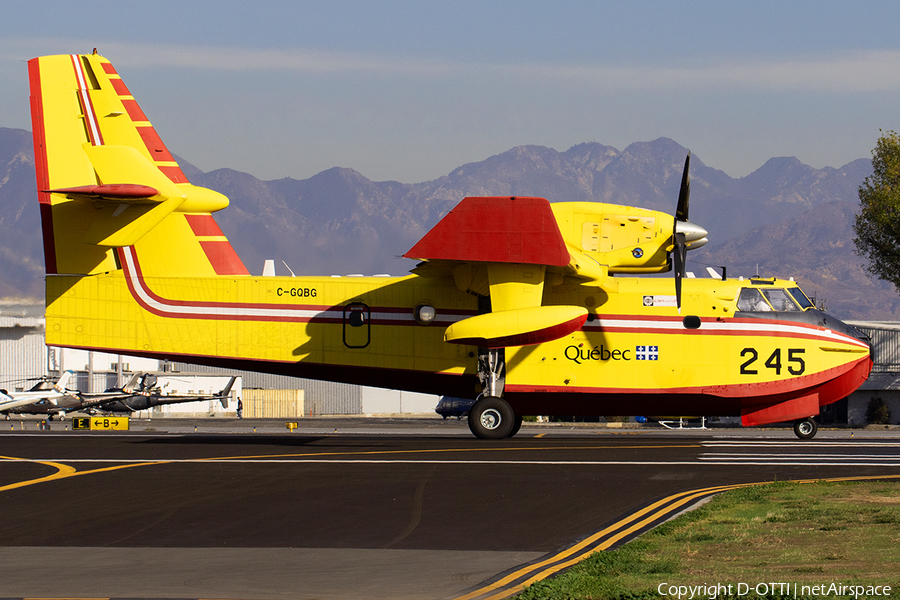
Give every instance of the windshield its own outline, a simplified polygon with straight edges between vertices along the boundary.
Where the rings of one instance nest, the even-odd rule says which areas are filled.
[[[788,290],[796,301],[800,305],[802,309],[813,308],[814,306],[813,304],[805,294],[799,287],[794,287],[792,288],[788,288]]]
[[[766,289],[763,289],[762,292],[775,311],[799,311],[800,309],[785,290],[781,288],[770,288]]]
[[[784,288],[743,288],[740,293],[737,304],[738,310],[744,312],[797,311],[802,310],[793,299],[793,294],[789,294]],[[807,298],[806,303],[810,304]]]

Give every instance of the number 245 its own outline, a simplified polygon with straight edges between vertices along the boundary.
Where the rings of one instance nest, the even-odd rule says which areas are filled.
[[[787,350],[787,369],[790,374],[795,375],[802,375],[805,371],[805,362],[801,355],[805,353],[805,349],[792,348]],[[741,357],[750,357],[741,365],[740,372],[743,375],[754,375],[758,374],[758,370],[752,367],[759,358],[759,352],[754,348],[746,348],[741,351]],[[778,348],[765,360],[764,366],[770,369],[774,369],[776,375],[780,375],[783,367],[782,358],[782,350]]]

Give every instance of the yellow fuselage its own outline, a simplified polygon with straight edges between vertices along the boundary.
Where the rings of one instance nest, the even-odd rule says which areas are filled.
[[[445,327],[478,313],[477,298],[458,289],[451,278],[411,276],[399,278],[369,277],[143,277],[134,251],[123,250],[123,270],[88,276],[48,277],[47,342],[52,345],[89,348],[340,381],[470,397],[481,392],[476,376],[478,347],[444,342]],[[835,376],[859,371],[869,360],[865,343],[819,324],[816,311],[746,313],[736,309],[740,289],[755,287],[749,280],[685,279],[682,310],[675,309],[669,278],[614,277],[601,286],[563,284],[544,286],[542,305],[582,305],[590,314],[581,329],[554,341],[506,349],[506,395],[511,404],[543,414],[658,414],[676,398],[693,400],[702,414],[739,414],[741,408],[834,385]],[[427,325],[414,318],[417,306],[434,306],[436,317]],[[770,286],[797,287],[793,282],[776,281]],[[841,398],[826,394],[819,399],[824,404]]]

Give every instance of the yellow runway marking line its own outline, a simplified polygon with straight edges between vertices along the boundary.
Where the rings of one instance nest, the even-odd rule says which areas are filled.
[[[688,444],[686,445],[595,446],[581,447],[563,447],[481,448],[459,448],[383,451],[385,450],[349,452],[322,452],[237,456],[227,456],[199,458],[195,462],[213,462],[239,459],[288,458],[307,458],[331,456],[359,456],[442,453],[499,452],[545,450],[590,450],[615,449],[700,448],[700,444]],[[131,464],[117,465],[84,471],[77,471],[74,467],[58,462],[18,457],[0,456],[0,460],[12,462],[28,462],[46,465],[58,469],[57,473],[48,476],[11,484],[0,487],[0,492],[41,483],[77,476],[87,475],[142,466],[166,464],[176,462],[169,460],[146,460]]]
[[[47,476],[0,486],[0,492],[16,489],[42,483],[79,476],[88,475],[136,467],[161,464],[165,464],[168,461],[142,462],[132,464],[118,465],[83,471],[78,471],[73,467],[57,462],[28,459],[16,457],[0,456],[0,459],[12,462],[27,462],[45,465],[58,469],[56,473]]]
[[[412,450],[389,450],[324,452],[248,455],[238,455],[207,457],[202,457],[191,459],[143,459],[143,463],[152,464],[194,462],[263,459],[292,458],[309,458],[343,456],[359,456],[448,453],[495,452],[530,451],[537,450],[590,450],[613,449],[663,449],[686,448],[701,448],[698,444],[685,445],[637,446],[632,445],[624,446],[566,447],[547,447],[444,449]],[[23,461],[38,463],[44,462],[39,459],[19,458],[9,458],[0,456],[0,460]],[[74,462],[104,462],[104,459],[73,459]],[[121,459],[108,459],[108,462],[114,462]]]
[[[384,450],[294,453],[282,454],[241,455],[196,458],[195,461],[214,460],[276,458],[294,458],[332,456],[355,456],[378,455],[458,453],[469,453],[482,452],[487,453],[529,451],[593,450],[601,450],[620,449],[624,450],[645,449],[673,449],[704,448],[698,443],[672,445],[668,444],[640,445],[569,446],[545,446],[523,447],[493,448],[484,447],[464,448],[451,448],[404,450]],[[38,459],[32,459],[0,456],[0,460],[42,462]],[[166,463],[167,459],[145,459],[141,462]]]
[[[596,552],[606,550],[620,540],[651,523],[658,518],[660,512],[671,512],[671,508],[679,508],[703,496],[739,488],[753,484],[742,484],[744,485],[725,486],[721,489],[713,491],[705,490],[685,497],[659,511],[651,513],[647,517],[625,529],[620,531],[590,551],[572,558],[565,562],[554,565],[535,575],[518,586],[517,592],[531,584],[546,578],[580,562]],[[621,524],[617,524],[588,539],[595,541],[610,531],[627,523],[627,520]],[[492,600],[504,597],[510,594],[506,593],[499,596],[492,596],[484,600]],[[573,553],[569,552],[558,556],[553,560],[557,560]]]
[[[526,586],[545,578],[586,558],[598,549],[583,554],[561,565],[552,564],[580,552],[601,538],[650,513],[648,516],[602,545],[601,549],[605,549],[629,533],[641,528],[655,519],[659,511],[669,511],[674,507],[680,507],[700,496],[756,484],[751,483],[726,486],[717,486],[678,493],[662,499],[630,515],[557,554],[538,563],[526,566],[485,587],[458,598],[455,600],[470,600],[509,584],[529,573],[549,565],[554,565],[515,587],[485,599],[490,600],[506,597],[521,590]],[[680,499],[677,503],[672,504],[672,500]]]
[[[42,464],[57,469],[57,472],[47,476],[35,479],[10,484],[0,487],[0,491],[6,491],[39,483],[41,483],[69,477],[76,472],[75,468],[60,463],[52,462],[40,462],[37,464]],[[24,459],[14,457],[0,456],[0,459],[11,461],[20,461]]]
[[[735,489],[773,483],[767,481],[710,487],[678,493],[663,499],[628,516],[567,549],[538,563],[526,566],[489,585],[459,597],[454,600],[500,600],[520,592],[527,586],[551,576],[587,558],[594,553],[607,549],[623,538],[657,519],[659,515],[681,507],[703,496],[708,496]],[[900,475],[885,475],[883,476],[862,476],[793,480],[785,480],[791,483],[806,484],[820,482],[835,482],[892,479],[900,479]],[[647,516],[582,554],[577,554],[598,540],[644,516]],[[548,567],[525,581],[504,590],[502,588],[525,576],[544,567]],[[498,590],[496,594],[482,598],[486,594]],[[571,556],[572,558],[561,563],[557,562]]]
[[[241,456],[230,456],[212,457],[198,460],[221,460],[244,459],[279,458],[303,458],[333,456],[363,456],[380,455],[448,453],[497,452],[568,450],[588,450],[621,449],[627,450],[638,449],[664,449],[687,448],[702,448],[700,444],[687,444],[683,445],[624,445],[573,447],[569,446],[561,447],[546,447],[476,448],[456,448],[436,449],[402,450],[345,451],[337,452],[319,452],[280,454],[272,454]]]

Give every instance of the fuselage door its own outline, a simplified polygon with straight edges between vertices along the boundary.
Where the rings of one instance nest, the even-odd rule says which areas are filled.
[[[349,348],[364,348],[368,346],[370,341],[370,310],[369,306],[363,303],[350,303],[344,307],[343,314],[343,341],[345,346]]]

